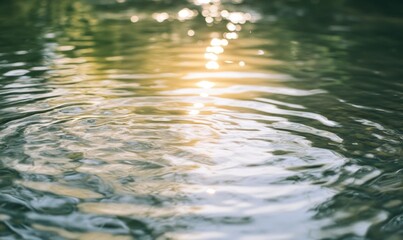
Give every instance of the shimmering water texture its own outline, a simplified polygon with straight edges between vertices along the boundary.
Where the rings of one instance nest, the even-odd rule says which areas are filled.
[[[142,0],[82,0],[34,1],[0,1],[0,239],[52,239],[145,239],[211,239],[278,240],[283,239],[403,240],[403,166],[402,158],[403,76],[403,1],[360,1],[223,0],[160,1]]]

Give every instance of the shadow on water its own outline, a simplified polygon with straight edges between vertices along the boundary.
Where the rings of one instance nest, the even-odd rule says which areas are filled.
[[[400,60],[403,49],[401,2],[353,1],[188,1],[39,1],[0,1],[0,207],[0,237],[6,239],[156,239],[400,239],[403,233],[402,172],[402,71]]]

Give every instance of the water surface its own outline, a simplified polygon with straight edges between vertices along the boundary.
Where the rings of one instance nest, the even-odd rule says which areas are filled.
[[[15,0],[0,2],[0,239],[355,239],[376,239],[397,240],[403,238],[403,183],[402,142],[403,70],[401,61],[403,50],[403,5],[399,0],[380,4],[375,1],[246,1],[203,0],[181,1],[110,0],[30,1]]]

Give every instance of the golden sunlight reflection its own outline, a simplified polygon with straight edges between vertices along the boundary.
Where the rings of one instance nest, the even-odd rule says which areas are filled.
[[[222,24],[225,26],[226,31],[221,33],[213,32],[211,34],[210,44],[205,48],[204,57],[206,61],[204,65],[205,69],[213,71],[220,70],[222,62],[233,63],[228,60],[220,59],[220,55],[224,53],[225,49],[230,43],[231,40],[235,40],[239,38],[239,33],[242,29],[242,25],[251,22],[255,22],[259,17],[258,15],[239,11],[230,11],[229,9],[225,9],[224,5],[221,0],[192,0],[193,4],[202,8],[198,10],[185,7],[179,10],[175,13],[169,12],[154,12],[151,16],[154,20],[160,23],[167,21],[176,20],[182,22],[191,20],[200,14],[204,19],[207,25],[210,26]],[[140,20],[140,16],[134,15],[129,18],[132,23],[136,23]],[[195,36],[196,32],[192,29],[188,29],[186,33],[189,37]],[[244,61],[237,61],[240,67],[246,66]],[[262,55],[265,53],[259,52],[258,55]],[[231,1],[237,3],[241,1]]]
[[[207,69],[219,69],[219,64],[215,61],[211,61],[207,62],[205,66],[206,66]]]
[[[204,80],[199,82],[198,81],[197,86],[199,86],[200,88],[209,89],[211,88],[214,87],[215,84],[214,83],[209,81]]]
[[[164,22],[164,21],[169,19],[169,14],[165,12],[161,12],[163,13],[153,13],[152,15],[152,19],[153,17],[156,21],[161,23]]]
[[[189,111],[189,115],[198,115],[200,112],[200,110],[193,109]]]
[[[215,85],[215,83],[205,80],[203,80],[196,83],[196,86],[200,88],[200,92],[199,96],[203,98],[207,98],[210,96],[210,92],[211,90]],[[206,107],[205,101],[207,100],[205,99],[201,100],[204,102],[199,102],[201,101],[200,99],[196,102],[194,102],[191,110],[188,111],[189,115],[198,115],[201,113],[202,109]]]
[[[255,21],[257,17],[253,17],[252,14],[236,11],[238,12],[231,12],[223,7],[221,0],[194,0],[193,3],[202,7],[201,15],[205,18],[206,23],[209,25],[214,24],[218,24],[222,22],[226,22],[226,29],[230,32],[226,32],[222,34],[223,40],[215,36],[211,39],[209,47],[207,45],[204,55],[205,60],[206,58],[205,68],[208,70],[216,70],[220,69],[219,56],[224,53],[224,48],[229,45],[229,40],[233,40],[238,39],[238,32],[242,30],[242,25],[246,23]],[[184,10],[182,9],[179,13],[184,16],[190,14],[190,9]],[[240,61],[238,65],[242,67],[246,65],[244,61]]]
[[[188,111],[189,115],[196,115],[200,114],[201,109],[206,106],[204,104],[200,102],[195,102],[197,103],[194,103],[191,110]]]
[[[226,25],[226,26],[229,31],[235,31],[237,27],[236,26],[236,25],[230,22]]]
[[[224,51],[223,47],[219,46],[210,46],[206,48],[206,53],[210,53],[219,54],[223,53]]]
[[[187,35],[191,37],[193,37],[195,35],[195,31],[191,29],[189,31],[188,29]]]
[[[197,5],[201,5],[213,3],[213,2],[217,2],[218,1],[210,0],[194,0],[193,3]]]
[[[238,38],[238,34],[235,32],[232,32],[228,33],[224,33],[224,37],[229,40],[237,39]]]
[[[183,8],[185,9],[180,10],[177,15],[178,20],[182,21],[189,20],[196,16],[197,15],[197,11],[194,11],[187,8]]]
[[[214,53],[208,52],[207,52],[204,54],[205,58],[205,59],[214,61],[218,60],[218,55]]]
[[[133,15],[132,17],[131,15],[130,21],[133,23],[135,23],[139,21],[139,17],[135,15]]]
[[[205,105],[202,103],[195,103],[194,102],[193,107],[198,108],[203,108]]]

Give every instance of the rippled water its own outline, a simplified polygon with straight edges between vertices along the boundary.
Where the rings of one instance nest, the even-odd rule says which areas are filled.
[[[403,238],[403,164],[402,160],[403,52],[403,4],[398,0],[380,4],[376,1],[271,1],[255,0],[243,1],[197,0],[187,1],[93,0],[27,1],[0,1],[0,239],[355,239],[378,239],[397,240]]]

